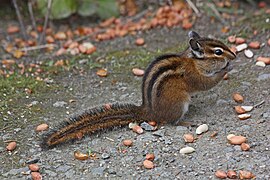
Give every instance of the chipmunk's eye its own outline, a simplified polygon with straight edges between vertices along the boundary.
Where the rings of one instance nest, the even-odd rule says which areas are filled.
[[[223,54],[223,49],[219,48],[215,48],[214,50],[214,54],[219,56]]]

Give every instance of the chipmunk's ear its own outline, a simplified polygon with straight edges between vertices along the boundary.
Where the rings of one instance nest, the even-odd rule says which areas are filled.
[[[190,39],[199,39],[200,38],[199,34],[194,31],[189,31],[188,35]]]
[[[197,39],[191,38],[190,37],[189,44],[189,45],[193,55],[196,57],[194,58],[200,58],[198,59],[204,58],[204,52],[202,46]]]

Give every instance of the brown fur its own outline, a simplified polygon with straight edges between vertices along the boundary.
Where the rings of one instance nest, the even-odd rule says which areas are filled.
[[[154,120],[160,123],[175,123],[186,113],[190,100],[191,93],[208,90],[213,87],[221,81],[226,72],[230,70],[229,62],[236,57],[229,49],[229,48],[220,41],[206,38],[201,38],[194,33],[190,35],[196,37],[192,41],[189,48],[180,54],[163,55],[155,59],[148,67],[145,73],[142,86],[143,102],[141,106],[137,106],[130,104],[113,104],[111,108],[107,109],[103,107],[94,108],[78,115],[73,116],[67,121],[63,123],[55,130],[51,130],[44,138],[42,146],[46,148],[50,148],[67,141],[72,140],[87,134],[91,134],[102,130],[120,126],[124,126],[135,121],[140,122],[150,120]],[[222,55],[216,55],[214,51],[216,47],[221,48],[224,50]]]

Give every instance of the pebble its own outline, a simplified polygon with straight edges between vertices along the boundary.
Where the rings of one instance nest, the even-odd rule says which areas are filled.
[[[91,172],[93,175],[97,175],[102,176],[104,174],[104,170],[107,168],[103,167],[96,167],[98,168],[93,168],[92,167]]]
[[[267,80],[270,79],[270,73],[268,74],[262,74],[258,76],[257,80],[259,81],[263,80]]]
[[[199,135],[203,133],[208,131],[208,125],[207,124],[203,124],[199,126],[196,130],[196,134]]]
[[[161,137],[164,137],[166,130],[164,129],[160,129],[162,130],[158,130],[154,132],[153,131],[153,135]]]
[[[246,50],[245,48],[244,53],[247,58],[251,58],[255,55],[254,54],[251,50],[247,49]]]
[[[103,158],[101,159],[106,159],[110,158],[110,154],[108,153],[102,153],[101,157]]]
[[[129,128],[132,129],[133,129],[134,126],[139,125],[136,123],[129,123]]]
[[[54,107],[63,107],[67,105],[67,103],[63,101],[58,101],[54,103],[53,106]]]
[[[244,50],[249,46],[245,43],[241,44],[235,47],[237,52],[239,52]]]
[[[24,162],[27,164],[34,164],[38,162],[39,162],[40,159],[38,158],[33,158],[35,159],[31,159]]]
[[[143,129],[147,131],[151,131],[155,130],[155,127],[154,127],[149,124],[145,122],[141,123],[140,125]]]
[[[195,152],[195,149],[191,147],[186,146],[188,147],[185,147],[181,149],[180,148],[180,153],[183,154],[189,154]]]

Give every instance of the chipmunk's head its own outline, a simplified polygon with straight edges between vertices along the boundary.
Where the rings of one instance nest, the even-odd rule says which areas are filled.
[[[236,56],[225,44],[220,41],[215,39],[211,39],[203,37],[200,37],[197,32],[191,31],[190,31],[188,35],[189,37],[189,45],[191,50],[194,57],[194,58],[203,59],[209,59],[232,60],[236,58]]]
[[[224,67],[229,65],[231,60],[235,59],[236,57],[235,53],[230,50],[225,44],[218,40],[209,38],[201,37],[196,32],[192,31],[190,31],[188,35],[189,36],[189,40],[190,56],[193,58],[198,60],[197,63],[201,65],[204,65],[208,70],[209,71],[213,71],[224,68]]]

